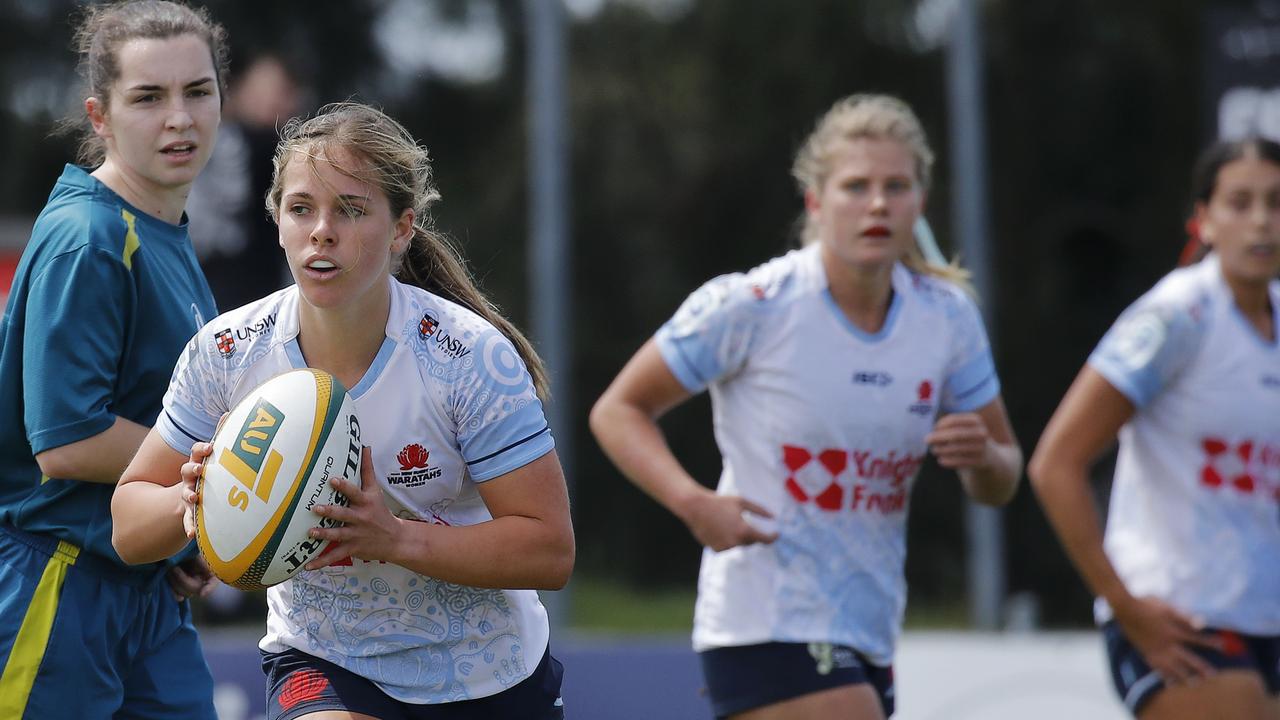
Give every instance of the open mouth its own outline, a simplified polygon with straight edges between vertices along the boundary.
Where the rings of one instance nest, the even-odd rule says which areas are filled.
[[[338,274],[338,267],[332,261],[321,259],[316,259],[306,264],[305,267],[312,275],[323,278],[332,276]]]
[[[196,146],[192,143],[175,143],[165,147],[160,151],[164,154],[171,156],[176,156],[189,155],[194,153]]]

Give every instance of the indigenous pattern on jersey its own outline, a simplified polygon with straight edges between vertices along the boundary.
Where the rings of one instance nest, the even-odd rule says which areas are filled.
[[[880,666],[890,664],[905,602],[905,522],[911,486],[926,453],[925,437],[939,412],[973,411],[996,399],[1000,388],[977,307],[953,284],[896,267],[892,274],[893,298],[883,328],[873,335],[860,330],[847,319],[829,292],[818,245],[782,256],[749,272],[717,277],[692,294],[655,337],[672,374],[692,393],[710,387],[716,440],[724,459],[718,492],[748,498],[774,513],[780,538],[773,544],[703,552],[693,638],[696,650],[768,642],[826,642],[854,647]]]
[[[123,566],[112,546],[110,502],[114,485],[43,477],[34,457],[37,453],[91,437],[109,429],[116,415],[149,427],[160,411],[164,388],[182,348],[203,323],[215,314],[214,302],[188,240],[185,224],[174,226],[139,211],[79,167],[67,166],[37,220],[17,271],[0,329],[0,462],[0,519],[28,532],[51,535]],[[134,567],[131,572],[154,573],[157,564]]]
[[[1105,535],[1106,552],[1131,594],[1156,596],[1211,625],[1256,635],[1280,635],[1280,346],[1261,337],[1238,309],[1215,254],[1198,264],[1172,272],[1122,314],[1087,361],[1134,404],[1138,411],[1122,429]],[[1271,307],[1280,309],[1280,282],[1270,286]],[[1110,617],[1110,609],[1100,599],[1095,610],[1100,623]],[[1274,314],[1280,331],[1280,312]]]
[[[458,305],[392,279],[390,313],[383,346],[365,376],[349,391],[360,420],[362,442],[371,448],[374,469],[392,513],[401,518],[453,526],[476,524],[491,519],[476,484],[519,468],[553,449],[553,440],[527,370],[509,340],[485,320]],[[393,698],[412,703],[439,703],[491,695],[524,680],[538,663],[548,645],[548,620],[535,592],[470,588],[419,575],[394,564],[357,560],[315,571],[306,571],[268,590],[268,623],[260,648],[273,653],[292,647],[335,663],[376,683]],[[213,320],[194,338],[177,366],[157,429],[172,448],[186,454],[194,441],[211,439],[219,417],[255,387],[278,373],[306,366],[297,341],[299,293],[293,286]]]

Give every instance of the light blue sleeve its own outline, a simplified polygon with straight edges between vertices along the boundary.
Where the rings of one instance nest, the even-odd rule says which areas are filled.
[[[478,483],[500,476],[525,465],[554,449],[554,440],[528,371],[509,339],[496,330],[491,329],[482,333],[476,344],[478,356],[470,371],[457,381],[453,401],[459,444],[471,478]]]
[[[1203,332],[1203,323],[1197,322],[1189,309],[1140,301],[1124,312],[1103,338],[1086,362],[1139,408],[1143,407],[1174,379],[1191,358]]]
[[[690,393],[699,393],[713,382],[738,370],[744,365],[750,349],[755,327],[748,305],[752,301],[749,285],[741,273],[714,278],[689,296],[671,319],[662,326],[655,335],[656,344],[671,372]]]
[[[193,443],[211,441],[222,415],[230,410],[225,369],[214,368],[215,362],[204,349],[210,341],[204,328],[188,342],[174,369],[168,389],[163,400],[163,408],[154,428],[171,448],[183,454],[189,454]]]
[[[976,304],[966,295],[957,290],[950,299],[949,316],[953,342],[951,358],[947,368],[940,407],[943,412],[972,412],[985,406],[998,397],[1000,390],[1000,383],[994,364],[989,342]]]

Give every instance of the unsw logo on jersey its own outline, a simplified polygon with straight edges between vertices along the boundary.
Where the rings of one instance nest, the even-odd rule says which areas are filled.
[[[387,478],[388,485],[398,485],[408,488],[424,486],[428,481],[439,478],[443,470],[439,467],[430,467],[429,462],[430,452],[422,444],[413,443],[405,446],[398,454],[396,458],[400,465],[400,470],[389,474]]]
[[[223,357],[230,358],[236,351],[235,339],[230,328],[216,332],[214,336],[217,350]]]
[[[424,313],[418,325],[418,331],[421,338],[425,341],[430,340],[434,341],[436,348],[445,355],[453,359],[459,359],[470,353],[471,349],[461,340],[450,333],[440,328],[440,322],[429,313]]]

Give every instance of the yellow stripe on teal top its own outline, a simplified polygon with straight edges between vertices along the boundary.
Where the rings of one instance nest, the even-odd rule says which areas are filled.
[[[61,592],[69,567],[75,564],[80,548],[61,540],[57,549],[45,567],[14,642],[11,652],[0,679],[0,717],[9,718],[22,717],[48,644],[58,607]]]
[[[135,229],[135,225],[136,217],[127,210],[121,209],[121,214],[127,225],[127,232],[125,240],[122,258],[127,269],[132,270],[132,258],[134,254],[140,247],[140,242]]]

